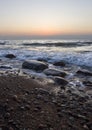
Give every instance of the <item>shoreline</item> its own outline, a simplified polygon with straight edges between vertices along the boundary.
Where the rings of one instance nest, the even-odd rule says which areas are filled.
[[[85,91],[76,89],[75,91],[70,87],[66,87],[66,89],[63,88],[58,85],[53,83],[54,82],[47,82],[47,84],[44,84],[44,80],[40,78],[41,79],[37,79],[36,77],[27,76],[27,75],[22,76],[17,73],[18,74],[9,74],[0,76],[0,129],[3,130],[7,129],[8,130],[62,130],[88,130],[92,129],[92,118],[91,114],[92,110],[92,98],[91,94],[90,97]],[[59,91],[52,91],[54,90],[60,87]]]

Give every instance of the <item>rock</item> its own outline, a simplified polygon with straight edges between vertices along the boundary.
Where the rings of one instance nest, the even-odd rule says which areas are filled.
[[[9,130],[15,130],[11,127],[9,127]]]
[[[83,69],[84,70],[79,70],[75,73],[84,75],[88,76],[92,76],[92,72],[88,71]]]
[[[86,124],[89,129],[90,130],[92,130],[92,122],[89,122]]]
[[[85,130],[89,130],[88,126],[85,124],[84,123],[83,127]]]
[[[38,61],[47,62],[47,60],[43,58],[39,58],[37,59]]]
[[[0,130],[9,130],[9,128],[5,126],[2,126],[2,128],[0,128]]]
[[[40,61],[32,60],[28,60],[30,61],[24,61],[23,65],[22,63],[22,68],[28,69],[32,69],[38,71],[43,71],[43,70],[48,68],[48,64],[45,63]]]
[[[85,92],[89,95],[92,95],[92,90],[88,90]]]
[[[4,117],[7,118],[11,117],[10,116],[10,113],[7,112]]]
[[[13,97],[12,97],[14,101],[18,101],[18,96],[17,95],[13,95]]]
[[[63,85],[64,86],[68,84],[68,81],[65,79],[61,77],[57,76],[55,77],[54,78],[55,82],[59,85]]]
[[[8,66],[0,66],[0,69],[12,69],[12,67]]]
[[[42,72],[46,74],[46,75],[57,76],[65,77],[67,74],[66,72],[56,69],[47,69]]]
[[[1,42],[0,40],[0,45],[5,45],[6,43],[6,41]]]
[[[21,111],[22,110],[25,110],[25,107],[24,106],[20,106]]]
[[[87,81],[83,81],[83,84],[90,87],[92,86],[92,82],[85,80]]]
[[[36,98],[39,99],[43,99],[43,96],[39,94],[38,94]]]
[[[30,105],[26,104],[28,105],[25,105],[25,108],[28,110],[30,110]]]
[[[4,57],[8,58],[13,59],[11,58],[15,58],[17,57],[13,54],[8,54]]]
[[[47,125],[41,124],[40,123],[37,130],[45,130],[46,126]]]
[[[56,61],[58,62],[54,62],[53,65],[57,66],[61,66],[64,67],[65,66],[65,62],[63,61]]]

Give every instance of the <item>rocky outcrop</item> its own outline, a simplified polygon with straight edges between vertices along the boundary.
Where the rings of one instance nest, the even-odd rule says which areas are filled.
[[[57,76],[65,77],[67,74],[66,72],[56,69],[47,69],[43,71],[46,75]]]
[[[36,71],[43,71],[43,70],[48,68],[48,64],[45,63],[40,61],[32,60],[28,60],[30,61],[24,61],[23,65],[22,63],[22,68],[35,70]]]

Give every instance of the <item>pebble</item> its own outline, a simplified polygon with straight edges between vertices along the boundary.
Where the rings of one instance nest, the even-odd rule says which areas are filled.
[[[44,130],[45,127],[46,129],[46,125],[41,124],[39,125],[37,130]]]
[[[30,105],[27,104],[25,107],[27,110],[30,110]]]
[[[82,127],[86,130],[89,130],[88,126],[86,124]]]
[[[9,127],[9,130],[15,130],[11,127]]]
[[[10,113],[6,112],[8,113],[5,113],[5,116],[3,117],[8,118],[10,117]]]
[[[18,101],[18,96],[17,95],[13,95],[13,100]]]

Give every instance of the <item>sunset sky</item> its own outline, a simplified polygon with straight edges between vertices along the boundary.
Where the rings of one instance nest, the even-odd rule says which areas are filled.
[[[23,38],[33,36],[34,38],[39,37],[48,37],[52,36],[55,37],[66,36],[66,37],[71,35],[75,37],[76,37],[80,35],[81,37],[84,36],[88,38],[89,36],[91,39],[92,35],[92,0],[0,0],[0,38],[8,38],[6,37],[13,38]]]

